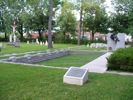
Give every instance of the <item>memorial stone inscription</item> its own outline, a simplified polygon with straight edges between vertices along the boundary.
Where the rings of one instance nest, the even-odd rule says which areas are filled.
[[[81,78],[84,74],[86,70],[84,69],[73,68],[66,74],[67,76],[80,77]]]
[[[86,81],[87,83],[88,77],[88,70],[87,69],[83,69],[76,67],[71,67],[66,73],[63,78],[63,82],[68,84],[81,85],[83,85]]]

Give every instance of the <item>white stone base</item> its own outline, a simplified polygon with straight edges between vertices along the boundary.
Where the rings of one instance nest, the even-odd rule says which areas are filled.
[[[87,69],[83,69],[76,67],[73,67],[69,68],[69,69],[66,73],[63,78],[63,82],[69,84],[78,85],[82,85],[86,82],[88,81],[88,70]]]

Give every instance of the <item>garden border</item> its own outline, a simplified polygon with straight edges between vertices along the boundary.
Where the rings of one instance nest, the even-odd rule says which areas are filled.
[[[103,53],[103,54],[107,52],[103,51],[92,51],[78,50],[61,50],[57,51],[56,49],[56,51],[44,53],[38,53],[33,55],[29,55],[29,54],[24,56],[18,57],[13,57],[15,56],[11,57],[1,60],[1,62],[7,62],[22,63],[33,64],[39,62],[48,60],[61,57],[74,54],[85,54],[92,53],[90,54],[95,53],[93,54],[98,53]]]

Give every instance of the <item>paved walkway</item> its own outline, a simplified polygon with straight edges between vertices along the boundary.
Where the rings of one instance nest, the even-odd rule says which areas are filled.
[[[107,69],[107,65],[106,67],[107,63],[107,62],[106,58],[110,56],[109,55],[112,53],[110,52],[109,52],[105,53],[105,54],[90,62],[85,65],[81,66],[81,68],[88,69],[89,72],[104,73],[105,73]]]

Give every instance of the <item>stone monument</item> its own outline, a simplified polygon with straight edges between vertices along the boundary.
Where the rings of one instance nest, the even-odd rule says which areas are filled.
[[[16,37],[15,33],[13,37],[14,41],[13,42],[15,43],[17,38]]]
[[[9,38],[9,42],[12,43],[12,34],[10,34]]]
[[[119,48],[124,48],[125,46],[125,34],[123,33],[113,34],[115,33],[108,33],[107,40],[107,50],[109,51],[113,51],[118,49]]]
[[[2,43],[0,43],[0,52],[2,48]]]
[[[14,37],[13,35],[14,42],[16,42],[16,38],[15,31],[17,30],[15,30],[17,26],[16,25],[15,20],[12,26],[11,26],[13,29],[13,33]]]
[[[88,81],[88,70],[86,69],[84,69],[76,67],[71,67],[66,73],[63,78],[63,82],[69,84],[78,85],[82,85],[86,82]]]
[[[41,46],[43,44],[41,40],[40,43]]]
[[[29,44],[29,41],[27,41],[27,44]]]
[[[15,23],[15,20],[12,26],[11,24],[12,29],[13,27],[13,32],[14,33],[10,34],[9,39],[9,43],[7,45],[11,46],[15,46],[16,41],[17,39],[15,33],[15,28],[17,27]]]
[[[38,38],[37,37],[36,42],[38,45],[39,43]]]

